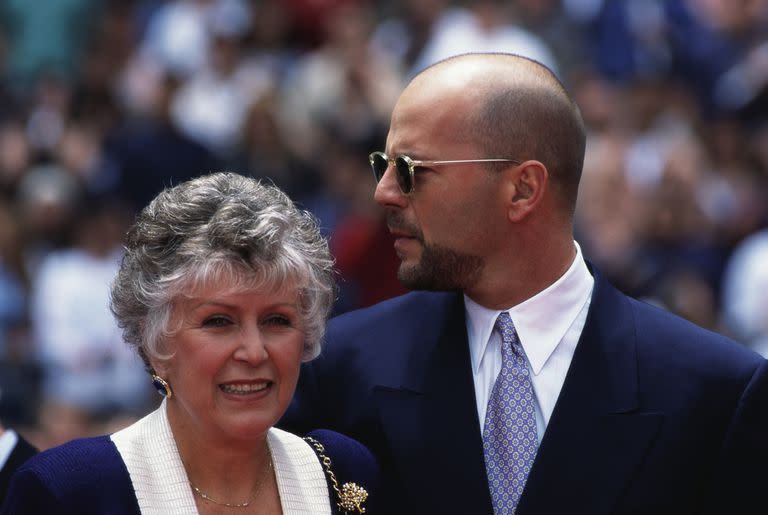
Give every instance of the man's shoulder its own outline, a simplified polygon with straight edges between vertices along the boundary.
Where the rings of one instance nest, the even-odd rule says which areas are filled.
[[[666,363],[677,363],[688,370],[697,369],[708,375],[716,371],[724,374],[737,373],[749,373],[763,364],[764,358],[744,345],[714,330],[702,327],[659,306],[627,296],[632,315],[634,332],[639,352],[649,358],[658,361],[659,365]]]
[[[361,329],[368,329],[372,326],[396,324],[400,326],[417,323],[436,318],[455,311],[459,306],[463,306],[461,294],[453,292],[438,292],[416,291],[392,298],[370,306],[338,315],[329,321],[328,328],[329,334],[338,331]]]
[[[697,325],[652,303],[625,295],[597,273],[594,293],[587,324],[584,329],[586,337],[608,338],[614,345],[635,352],[645,367],[655,370],[676,371],[684,375],[694,374],[703,377],[744,377],[754,372],[765,360],[746,346],[712,330]]]
[[[387,365],[395,366],[397,362],[408,358],[414,345],[424,346],[429,334],[434,338],[443,333],[446,327],[451,327],[455,324],[463,324],[464,316],[464,307],[462,294],[453,292],[413,292],[387,300],[372,306],[339,315],[330,321],[327,328],[324,346],[317,363],[336,363],[336,359],[342,359],[346,362],[357,360],[357,366],[378,368]]]

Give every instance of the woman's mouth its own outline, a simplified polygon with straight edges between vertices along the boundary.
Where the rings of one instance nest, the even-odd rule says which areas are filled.
[[[264,390],[273,384],[271,381],[261,381],[263,382],[249,383],[234,383],[220,384],[219,387],[224,393],[239,395],[246,395],[256,393]]]

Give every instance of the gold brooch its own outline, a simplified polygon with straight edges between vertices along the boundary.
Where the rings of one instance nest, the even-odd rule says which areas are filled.
[[[357,513],[362,514],[367,511],[362,505],[366,500],[369,494],[364,488],[353,482],[343,483],[339,489],[339,483],[334,473],[331,468],[331,460],[325,453],[325,448],[319,441],[309,436],[305,436],[304,440],[311,444],[314,448],[331,482],[332,487],[339,499],[337,506],[342,513],[346,514],[357,509]]]
[[[344,512],[354,510],[361,514],[365,513],[366,509],[362,505],[366,500],[368,496],[368,492],[363,488],[353,482],[349,483],[344,483],[339,494],[340,501],[338,504],[339,509]]]

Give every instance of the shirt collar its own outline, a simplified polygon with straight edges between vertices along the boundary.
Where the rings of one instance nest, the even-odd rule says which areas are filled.
[[[578,315],[591,293],[594,280],[587,267],[578,244],[574,242],[577,251],[574,261],[566,272],[556,281],[548,287],[534,296],[519,304],[506,310],[492,310],[484,307],[464,295],[471,358],[475,375],[479,371],[496,320],[501,311],[506,311],[510,314],[533,373],[537,376],[548,359]]]

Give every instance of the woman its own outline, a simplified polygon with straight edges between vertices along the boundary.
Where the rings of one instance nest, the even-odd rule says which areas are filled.
[[[326,318],[334,297],[332,259],[312,217],[299,209],[278,189],[235,174],[220,173],[188,181],[159,194],[140,214],[128,234],[126,252],[112,288],[112,308],[126,339],[143,359],[156,387],[165,397],[159,409],[134,424],[110,436],[77,440],[37,455],[14,476],[2,513],[216,514],[221,513],[334,513],[344,507],[356,514],[376,499],[364,501],[367,490],[373,497],[379,471],[369,452],[357,442],[330,431],[318,432],[310,441],[272,427],[285,412],[294,392],[301,362],[318,356]]]

